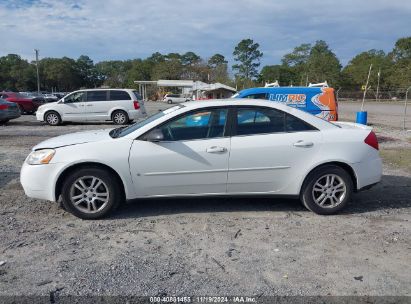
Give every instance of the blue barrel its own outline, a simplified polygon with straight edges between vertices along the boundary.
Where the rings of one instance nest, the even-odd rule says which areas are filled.
[[[367,125],[367,112],[365,111],[359,111],[358,113],[357,111],[356,122],[356,123],[363,124],[363,125]]]

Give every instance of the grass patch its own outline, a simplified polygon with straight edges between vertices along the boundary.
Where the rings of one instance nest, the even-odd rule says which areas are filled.
[[[403,148],[401,149],[385,149],[380,151],[380,154],[385,163],[387,163],[392,166],[396,168],[400,168],[405,170],[411,173],[411,149],[407,149]]]

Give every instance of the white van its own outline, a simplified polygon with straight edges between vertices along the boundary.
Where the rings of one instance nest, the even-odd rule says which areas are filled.
[[[143,100],[137,91],[130,89],[89,89],[85,90],[74,91],[58,101],[40,106],[37,110],[36,115],[37,120],[44,121],[50,125],[55,126],[68,121],[76,122],[99,121],[112,121],[116,124],[126,124],[133,120],[147,116]]]
[[[168,104],[179,103],[191,101],[191,99],[182,95],[176,94],[166,94],[163,99],[163,102],[167,102]]]

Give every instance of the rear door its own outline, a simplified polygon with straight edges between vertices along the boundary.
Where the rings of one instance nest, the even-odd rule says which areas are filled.
[[[283,191],[293,184],[298,177],[305,173],[316,153],[320,152],[322,140],[321,132],[297,118],[289,114],[273,108],[257,107],[236,107],[234,117],[234,127],[231,143],[227,189],[227,193],[264,193],[269,192],[274,193]]]
[[[112,103],[110,102],[108,94],[108,90],[97,90],[93,91],[87,91],[87,95],[85,105],[85,109],[87,120],[93,121],[94,120],[106,120],[110,119],[109,114],[112,107]]]

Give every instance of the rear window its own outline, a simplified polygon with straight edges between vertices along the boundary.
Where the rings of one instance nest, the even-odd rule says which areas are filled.
[[[131,100],[131,98],[129,94],[125,91],[115,90],[111,90],[113,91],[109,91],[110,97],[109,99],[112,100]]]
[[[106,101],[107,99],[107,91],[87,91],[87,98],[86,100],[90,102],[91,101]]]
[[[143,99],[139,92],[137,91],[133,91],[134,94],[137,99],[138,100],[142,100]]]

